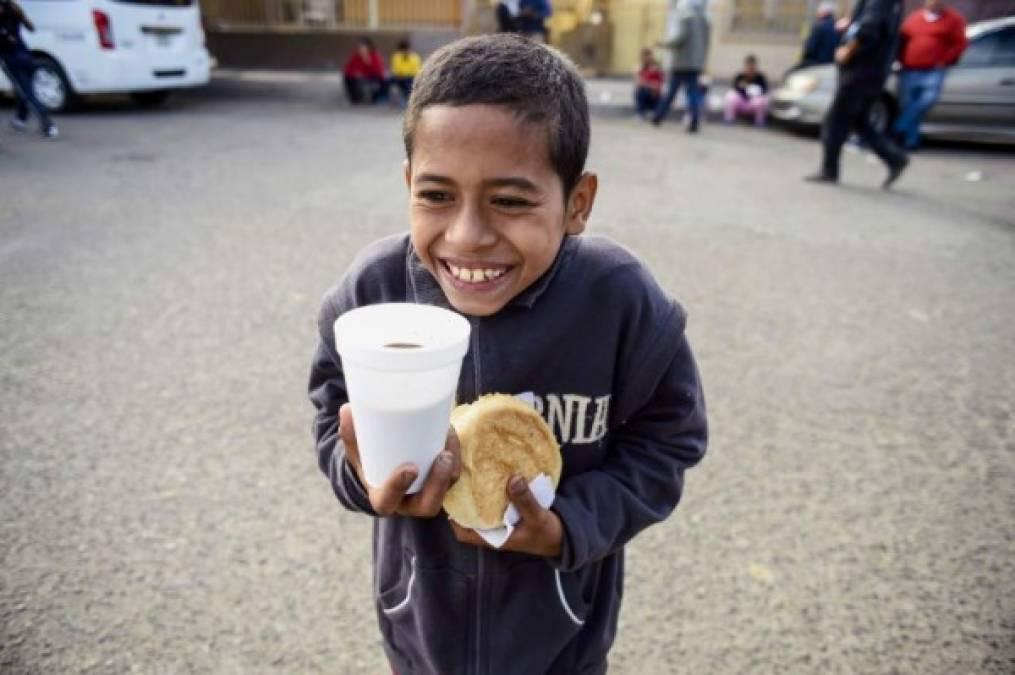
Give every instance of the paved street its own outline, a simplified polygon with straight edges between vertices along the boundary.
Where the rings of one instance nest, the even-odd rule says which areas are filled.
[[[0,107],[0,660],[4,673],[385,673],[371,598],[369,519],[343,512],[316,466],[305,387],[319,299],[364,243],[408,227],[398,112],[346,109],[339,103],[337,77],[268,78],[233,74],[151,112],[105,101],[59,120],[65,137],[54,144],[15,134],[5,123],[11,107]],[[611,673],[633,674],[846,673],[1012,673],[1015,668],[1015,154],[967,147],[931,148],[918,156],[893,193],[878,191],[883,169],[847,152],[842,188],[805,185],[799,177],[817,168],[818,143],[787,133],[710,125],[693,138],[673,124],[656,129],[611,112],[595,118],[590,168],[599,172],[602,185],[590,228],[632,247],[685,306],[709,401],[712,440],[706,460],[689,474],[685,501],[672,518],[642,534],[629,549],[627,587]]]

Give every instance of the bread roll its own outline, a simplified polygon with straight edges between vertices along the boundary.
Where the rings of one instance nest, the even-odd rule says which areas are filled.
[[[501,526],[508,502],[507,483],[513,475],[521,475],[528,483],[541,473],[549,475],[555,489],[559,482],[562,465],[560,449],[548,425],[532,407],[512,396],[501,394],[491,394],[482,397],[472,404],[460,405],[452,411],[451,420],[461,443],[462,470],[460,478],[446,494],[443,505],[449,516],[462,526],[474,529],[489,529]]]

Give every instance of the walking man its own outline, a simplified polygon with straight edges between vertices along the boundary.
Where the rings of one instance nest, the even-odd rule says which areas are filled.
[[[681,86],[685,86],[690,120],[687,132],[695,134],[698,130],[702,95],[699,77],[705,65],[709,44],[710,26],[705,9],[707,0],[671,0],[667,20],[667,38],[658,45],[670,50],[669,81],[667,93],[657,106],[651,123],[658,126],[667,114]]]
[[[834,99],[824,121],[822,136],[823,146],[823,161],[819,172],[806,178],[811,182],[837,183],[839,176],[841,150],[851,131],[856,130],[863,142],[887,165],[888,173],[881,187],[888,189],[898,178],[909,162],[904,152],[891,143],[871,124],[870,111],[881,95],[896,53],[896,46],[902,8],[900,0],[858,0],[851,16],[851,22],[844,35],[842,45],[836,50],[835,60],[838,65],[838,83]]]
[[[34,59],[20,35],[21,25],[31,32],[36,29],[23,11],[13,0],[0,0],[0,63],[11,82],[16,101],[15,115],[10,124],[18,131],[27,131],[29,111],[33,112],[39,120],[41,133],[45,138],[54,139],[58,137],[58,129],[49,116],[46,109],[35,97],[32,82],[34,70]]]
[[[894,126],[894,131],[898,139],[907,150],[914,150],[918,147],[920,138],[920,125],[924,116],[937,101],[940,96],[947,69],[958,61],[967,46],[965,19],[959,12],[945,5],[944,0],[926,0],[924,8],[915,10],[904,20],[900,33],[900,60],[903,68],[898,86],[903,109]]]

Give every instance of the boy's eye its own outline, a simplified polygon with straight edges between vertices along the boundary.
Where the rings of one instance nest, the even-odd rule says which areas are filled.
[[[452,198],[449,192],[434,190],[425,190],[417,193],[417,198],[432,203],[439,204],[443,204],[451,201]]]
[[[491,202],[496,206],[504,208],[522,208],[532,206],[532,202],[521,198],[500,196],[492,198]]]

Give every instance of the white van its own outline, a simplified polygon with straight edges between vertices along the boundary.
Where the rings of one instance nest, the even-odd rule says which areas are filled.
[[[153,105],[162,102],[172,89],[201,86],[209,81],[211,60],[208,53],[197,0],[15,0],[35,26],[35,33],[22,29],[21,34],[36,58],[37,65],[32,84],[39,102],[55,112],[69,107],[78,95],[121,92],[129,94],[141,104]],[[0,91],[11,91],[11,84],[0,69]]]

